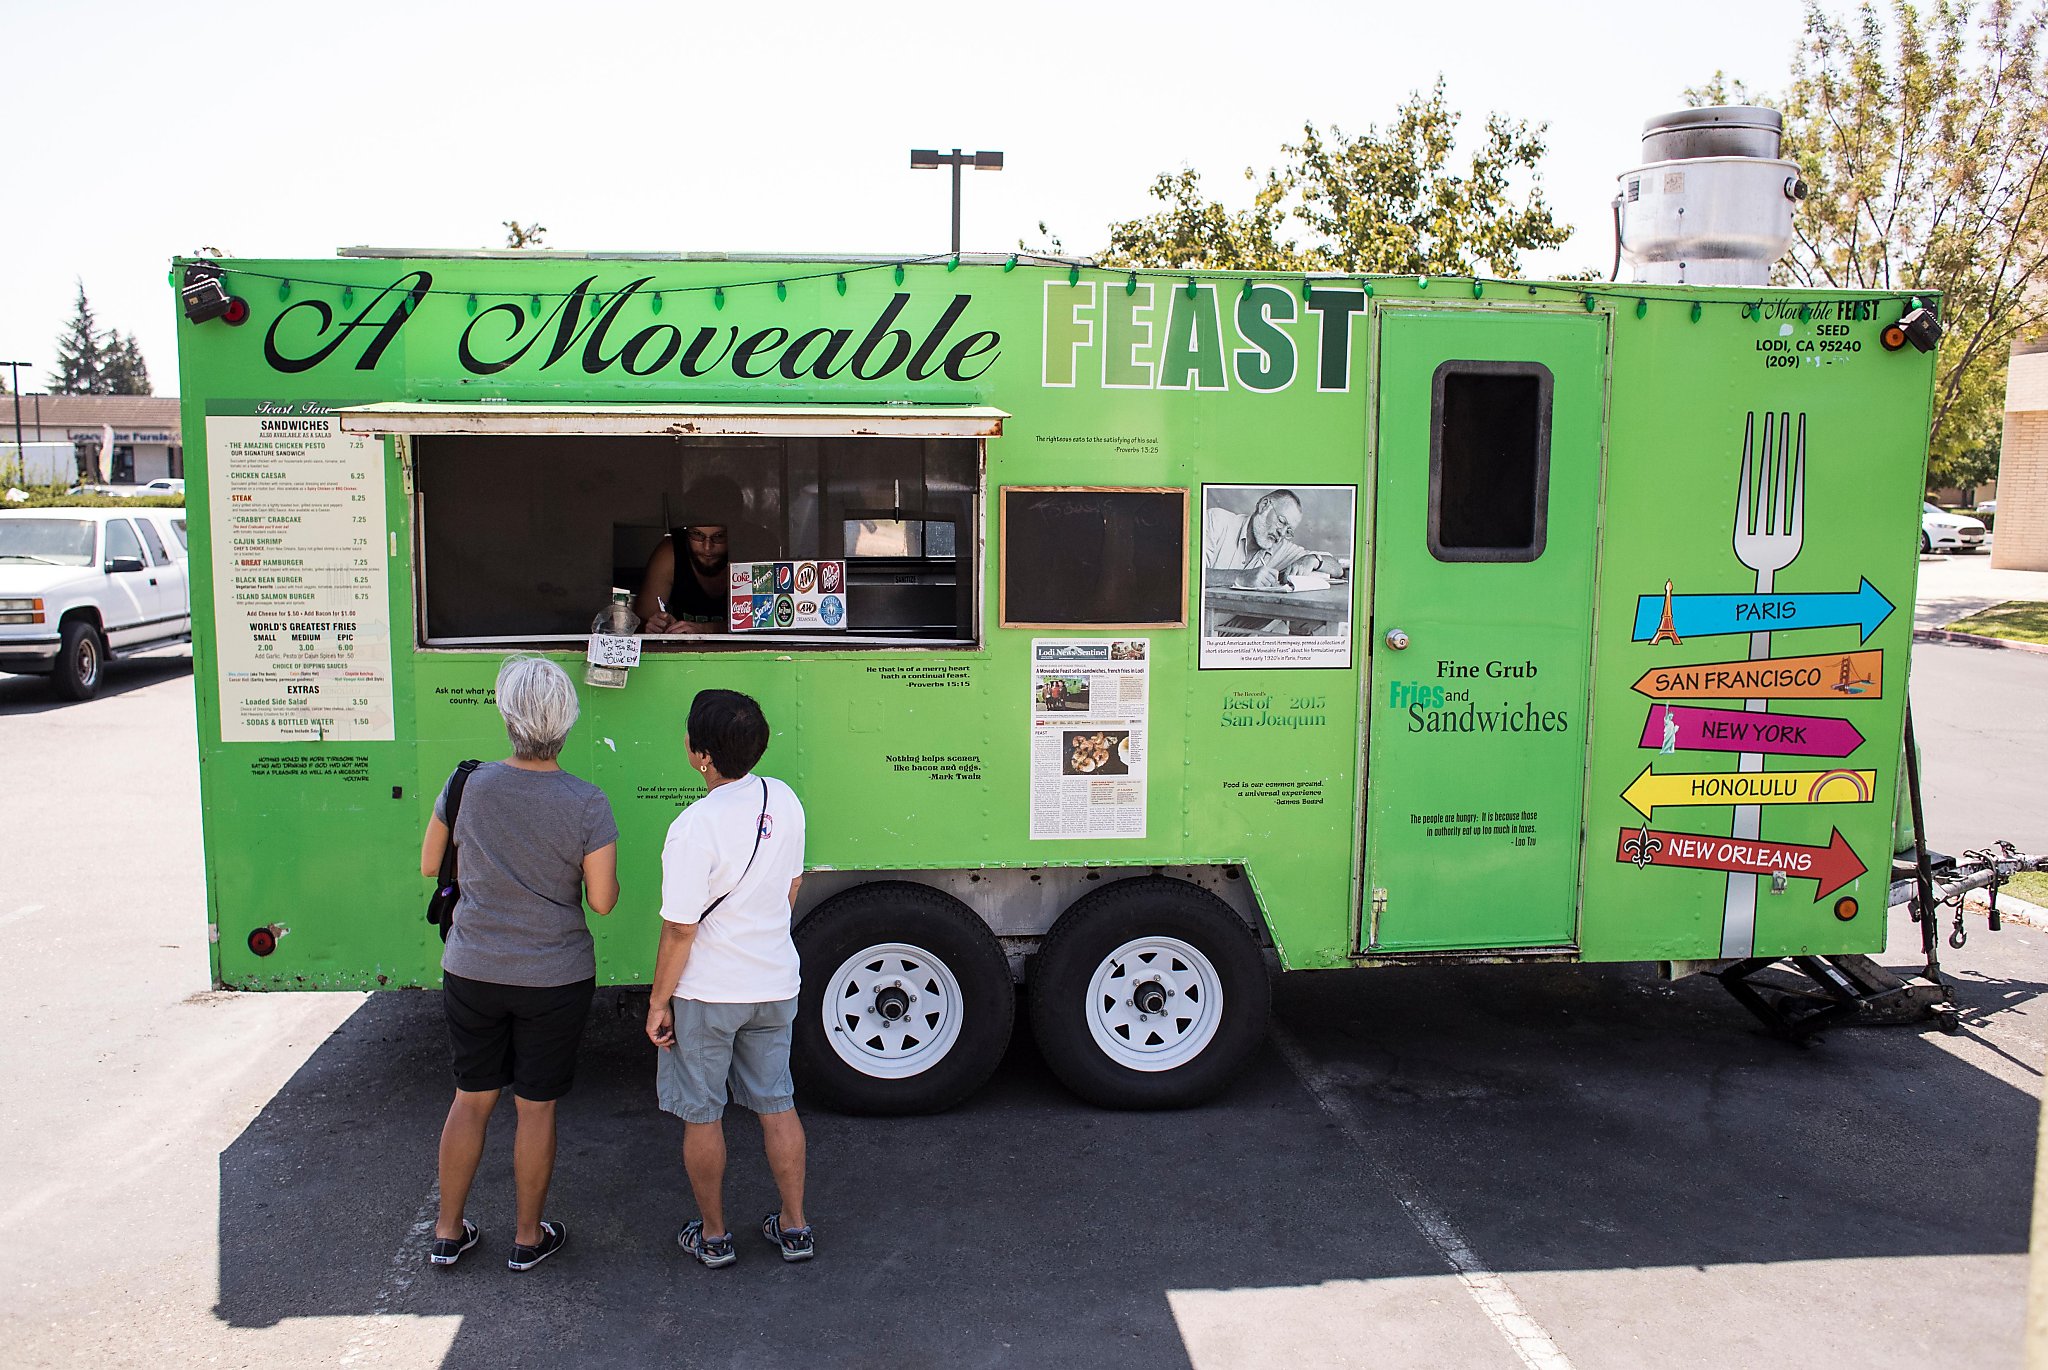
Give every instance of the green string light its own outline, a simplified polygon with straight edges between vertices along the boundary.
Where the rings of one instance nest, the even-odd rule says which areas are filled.
[[[779,301],[786,301],[787,297],[787,283],[778,279],[776,283],[776,296]]]
[[[1194,277],[1190,277],[1187,282],[1186,289],[1186,295],[1191,300],[1195,299],[1197,295],[1197,282]]]
[[[1428,288],[1430,279],[1427,275],[1417,276],[1417,285],[1419,290],[1425,290]]]
[[[1648,310],[1648,300],[1645,298],[1639,298],[1636,303],[1635,314],[1638,319],[1642,319],[1646,317]]]
[[[1136,272],[1132,270],[1129,274],[1125,287],[1127,296],[1133,296],[1137,287],[1138,281]]]
[[[278,290],[278,298],[280,302],[288,300],[291,292],[291,283],[288,279],[280,282]]]
[[[1080,279],[1080,268],[1077,266],[1070,266],[1068,277],[1070,286],[1077,286]]]
[[[1375,289],[1372,283],[1361,281],[1362,288],[1366,297],[1370,298],[1375,295]]]
[[[960,256],[956,253],[951,256],[946,265],[946,270],[949,272],[956,271],[960,263]]]
[[[537,317],[541,314],[543,307],[541,297],[537,294],[533,294],[530,301],[532,316]]]
[[[714,289],[713,298],[714,310],[723,310],[725,303],[725,293],[723,287],[718,287]]]
[[[477,312],[478,304],[477,297],[474,293],[470,293],[467,297],[466,304],[466,312],[472,316]]]
[[[1583,305],[1586,312],[1590,313],[1595,311],[1597,305],[1597,301],[1595,295],[1589,292],[1583,295],[1582,300]]]
[[[1003,268],[1006,273],[1014,270],[1019,262],[1016,254],[1011,254],[1007,259]]]
[[[1305,277],[1302,282],[1301,292],[1304,303],[1310,302],[1313,286],[1313,281],[1309,278]]]
[[[1799,313],[1799,318],[1802,323],[1810,320],[1811,316],[1811,311],[1810,306],[1802,303]]]
[[[1472,282],[1472,294],[1475,299],[1482,297],[1484,292],[1483,282],[1475,278]]]
[[[663,295],[658,291],[651,296],[651,308],[653,313],[658,314],[662,312],[664,305]]]
[[[1702,306],[1699,302],[1695,301],[1691,306],[1690,315],[1691,321],[1695,323],[1700,321],[1703,313]]]
[[[1248,299],[1252,291],[1253,283],[1250,278],[1246,278],[1242,283],[1241,298]]]
[[[342,294],[342,305],[344,309],[352,307],[353,299],[353,292],[352,287],[344,286]]]
[[[843,297],[847,292],[848,285],[845,274],[841,273],[836,276],[835,281],[837,293]]]
[[[903,265],[900,263],[894,267],[894,281],[897,286],[901,286],[904,282],[905,276],[905,270]]]

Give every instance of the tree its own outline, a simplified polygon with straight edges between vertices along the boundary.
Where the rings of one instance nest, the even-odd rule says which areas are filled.
[[[1234,210],[1204,195],[1199,173],[1190,168],[1157,176],[1149,193],[1166,207],[1158,213],[1112,225],[1105,263],[1134,266],[1470,275],[1483,266],[1496,275],[1516,275],[1522,250],[1561,245],[1571,228],[1556,222],[1542,196],[1539,173],[1546,126],[1489,114],[1484,139],[1461,176],[1447,167],[1461,116],[1448,107],[1441,77],[1428,95],[1413,91],[1383,135],[1372,125],[1359,137],[1305,123],[1301,142],[1282,146],[1283,166],[1245,175],[1254,187],[1250,208]]]
[[[124,336],[109,332],[102,375],[104,393],[114,395],[150,395],[152,391],[144,358],[133,333]]]
[[[51,393],[63,395],[82,395],[103,393],[99,388],[105,361],[102,338],[81,281],[78,281],[75,314],[56,341],[58,361],[49,379]]]
[[[1939,291],[1945,335],[1938,351],[1936,403],[1930,429],[1929,485],[1971,484],[1989,477],[2000,445],[2006,363],[2010,344],[2048,324],[2048,67],[2042,59],[2048,7],[2035,0],[2024,11],[2011,0],[1936,0],[1925,16],[1908,0],[1893,0],[1888,17],[1866,0],[1850,22],[1832,17],[1811,0],[1782,108],[1786,119],[1785,156],[1798,162],[1812,190],[1795,215],[1795,243],[1773,273],[1777,283],[1878,291]],[[1770,102],[1718,76],[1692,95],[1695,103]]]
[[[506,248],[516,249],[543,246],[546,227],[536,222],[529,225],[522,225],[518,220],[503,221],[502,225],[506,230]]]
[[[147,395],[152,393],[144,359],[134,334],[123,335],[113,330],[100,331],[81,282],[77,286],[76,312],[57,340],[58,363],[49,380],[51,393],[66,395]]]

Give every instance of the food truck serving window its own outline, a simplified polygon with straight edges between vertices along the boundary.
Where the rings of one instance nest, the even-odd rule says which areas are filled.
[[[427,432],[414,437],[423,639],[428,646],[496,646],[584,637],[615,586],[633,592],[643,609],[663,590],[661,607],[698,630],[646,640],[650,648],[925,645],[975,642],[982,444],[973,437],[770,434],[675,436],[640,432]],[[724,548],[695,547],[684,529],[716,525],[725,529]],[[646,583],[657,551],[674,572],[664,587]],[[772,617],[779,597],[804,611],[793,622]],[[778,564],[793,568],[793,585],[774,585]],[[734,588],[751,568],[763,583]],[[770,609],[757,623],[751,608],[763,600]],[[735,604],[750,600],[744,622]]]
[[[1536,363],[1449,361],[1438,368],[1433,380],[1428,541],[1432,556],[1446,562],[1512,562],[1537,560],[1544,549],[1551,421],[1552,379],[1549,369]]]

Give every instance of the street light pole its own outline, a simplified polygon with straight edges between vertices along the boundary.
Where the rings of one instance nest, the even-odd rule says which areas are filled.
[[[910,165],[914,169],[935,169],[941,166],[950,166],[952,177],[951,222],[951,251],[957,255],[961,250],[962,168],[968,166],[981,170],[1001,171],[1004,167],[1004,154],[1000,151],[979,151],[969,154],[956,147],[946,155],[932,149],[912,149]]]
[[[10,388],[13,394],[14,423],[16,458],[25,465],[26,460],[23,448],[21,404],[21,392],[19,382],[19,370],[24,367],[32,367],[33,363],[21,361],[0,361],[0,366],[11,368]]]

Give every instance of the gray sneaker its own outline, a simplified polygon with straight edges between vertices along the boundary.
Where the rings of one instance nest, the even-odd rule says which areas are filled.
[[[807,1225],[800,1228],[784,1228],[780,1223],[779,1212],[771,1212],[762,1219],[761,1230],[766,1239],[777,1246],[784,1262],[798,1262],[812,1259],[815,1253],[811,1226]]]
[[[703,1223],[700,1219],[689,1222],[678,1235],[678,1244],[687,1253],[706,1267],[716,1268],[731,1264],[738,1258],[730,1232],[717,1237],[707,1237],[703,1230]]]

